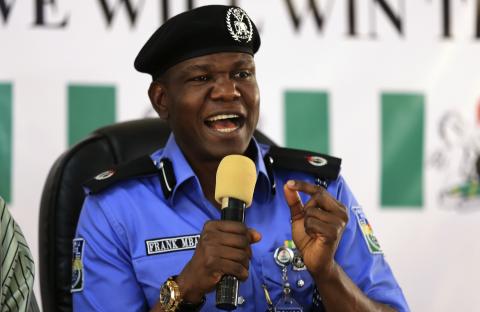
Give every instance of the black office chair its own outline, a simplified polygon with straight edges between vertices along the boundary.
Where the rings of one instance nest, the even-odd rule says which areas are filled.
[[[167,124],[155,118],[124,122],[101,128],[95,131],[91,135],[68,150],[60,156],[52,166],[43,190],[40,209],[39,232],[39,256],[41,293],[43,310],[47,312],[58,311],[72,311],[72,300],[70,290],[71,280],[72,244],[77,222],[84,199],[84,192],[82,188],[82,183],[104,170],[116,165],[150,153],[166,144],[170,131]],[[256,130],[255,137],[262,143],[275,144],[261,133]]]

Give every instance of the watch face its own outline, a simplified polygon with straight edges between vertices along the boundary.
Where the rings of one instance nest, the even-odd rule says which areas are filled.
[[[167,285],[163,285],[160,292],[160,299],[161,303],[163,306],[167,306],[170,302],[171,298],[171,291],[170,289]]]

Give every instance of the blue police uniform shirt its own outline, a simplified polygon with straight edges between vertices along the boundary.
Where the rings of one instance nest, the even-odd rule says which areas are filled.
[[[199,182],[172,135],[164,148],[154,153],[151,157],[156,164],[165,157],[172,161],[177,183],[170,197],[166,199],[162,191],[158,175],[132,178],[118,183],[100,193],[87,196],[80,216],[74,243],[73,270],[74,274],[72,288],[74,309],[80,311],[146,311],[155,305],[158,300],[160,287],[169,276],[178,275],[193,255],[194,249],[205,222],[220,219],[221,213],[204,196]],[[252,245],[253,256],[251,260],[248,279],[240,284],[239,295],[246,300],[236,309],[240,311],[266,311],[267,305],[262,285],[266,285],[274,304],[282,297],[282,276],[280,267],[275,263],[273,255],[276,248],[284,245],[284,240],[291,240],[290,210],[284,198],[282,185],[291,179],[305,180],[313,183],[313,176],[306,173],[281,170],[274,170],[276,191],[273,195],[263,158],[270,147],[253,142],[257,155],[255,160],[258,176],[252,206],[246,210],[245,223],[262,234],[262,241]],[[406,301],[381,251],[373,249],[368,232],[370,228],[362,211],[342,177],[328,185],[328,192],[347,207],[349,219],[334,258],[351,279],[369,298],[389,305],[400,311],[409,311]],[[288,280],[292,287],[292,296],[307,312],[311,309],[315,284],[307,270],[297,271],[288,269]],[[215,311],[215,290],[207,295],[203,311]],[[298,280],[304,280],[304,286],[299,286]],[[302,195],[305,204],[309,196]]]

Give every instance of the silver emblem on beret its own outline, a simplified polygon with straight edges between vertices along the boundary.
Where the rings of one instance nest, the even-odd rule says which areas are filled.
[[[251,41],[253,34],[253,29],[251,21],[246,12],[240,8],[236,7],[232,7],[227,11],[226,20],[227,27],[232,37],[235,41],[247,43]]]

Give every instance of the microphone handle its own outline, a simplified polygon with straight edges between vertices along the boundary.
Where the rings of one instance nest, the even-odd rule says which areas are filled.
[[[227,198],[222,202],[221,219],[222,220],[235,221],[239,222],[244,223],[244,216],[246,205],[243,201],[233,198]]]
[[[235,276],[229,275],[224,275],[216,287],[216,306],[218,309],[230,311],[237,308],[239,281]],[[221,220],[237,221],[238,222],[244,223],[244,217],[246,204],[240,200],[233,198],[225,198],[222,202]]]

